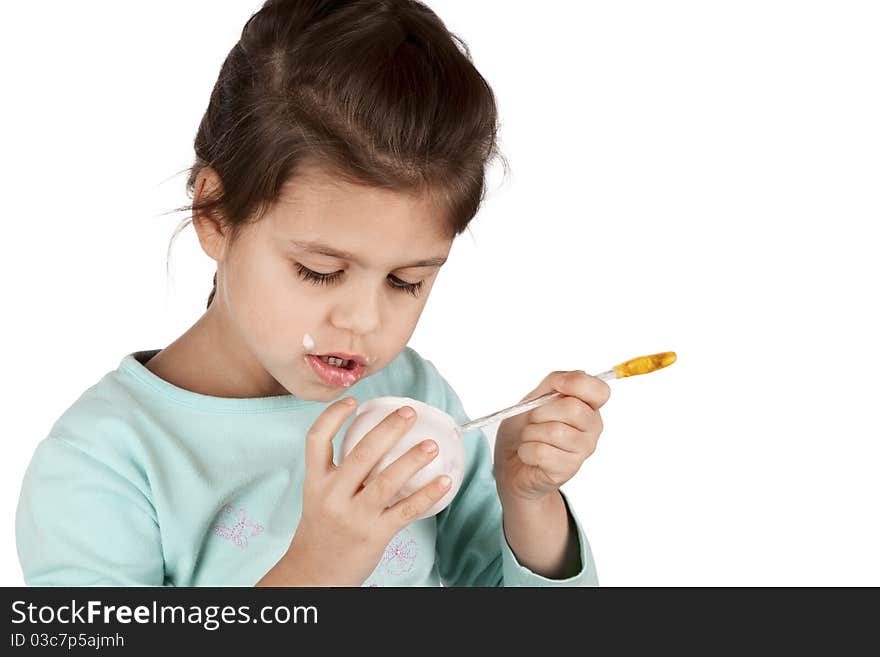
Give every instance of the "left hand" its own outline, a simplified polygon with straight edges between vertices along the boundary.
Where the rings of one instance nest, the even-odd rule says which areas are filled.
[[[610,398],[611,388],[605,381],[580,371],[554,371],[547,376],[536,389],[524,396],[521,401],[559,390],[563,396],[530,411],[506,419],[499,426],[496,438],[494,459],[496,484],[501,499],[536,500],[556,491],[578,471],[582,464],[595,450],[603,425],[599,410]]]

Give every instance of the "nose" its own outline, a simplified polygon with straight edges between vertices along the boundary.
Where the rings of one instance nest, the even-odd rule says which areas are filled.
[[[382,292],[380,288],[375,282],[365,280],[357,285],[351,284],[346,291],[336,299],[331,314],[331,323],[338,329],[361,335],[366,335],[379,329],[381,322],[381,314]]]

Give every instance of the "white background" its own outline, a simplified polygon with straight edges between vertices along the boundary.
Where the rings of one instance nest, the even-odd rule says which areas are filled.
[[[589,536],[602,585],[880,585],[878,378],[878,220],[880,216],[880,8],[873,2],[527,2],[438,0],[428,3],[470,47],[476,64],[498,95],[502,121],[501,146],[512,167],[506,180],[495,166],[489,194],[470,231],[458,238],[410,344],[446,375],[473,418],[515,403],[555,369],[597,373],[633,356],[674,349],[679,362],[652,375],[613,381],[598,450],[565,487]],[[175,242],[168,281],[165,272],[166,248],[184,213],[160,214],[187,203],[184,169],[192,162],[192,142],[221,64],[259,1],[162,0],[143,5],[106,1],[1,4],[3,247],[3,430],[6,451],[0,481],[0,585],[23,584],[12,531],[21,478],[35,446],[76,398],[131,351],[165,347],[204,312],[214,268],[188,227]]]

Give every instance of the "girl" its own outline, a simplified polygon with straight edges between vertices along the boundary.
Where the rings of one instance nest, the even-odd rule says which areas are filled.
[[[429,8],[413,0],[269,0],[245,25],[239,41],[226,58],[195,140],[196,158],[188,179],[193,224],[204,252],[218,264],[206,312],[191,328],[164,349],[131,352],[67,410],[37,447],[24,478],[16,519],[17,547],[27,585],[581,586],[598,584],[588,540],[559,490],[593,451],[603,425],[598,411],[611,394],[607,384],[582,372],[552,372],[522,399],[558,389],[564,397],[499,425],[493,463],[485,436],[467,437],[465,478],[451,505],[433,517],[413,520],[443,496],[450,482],[443,476],[396,504],[388,505],[402,485],[437,454],[436,444],[428,437],[365,486],[367,474],[413,423],[412,407],[390,413],[338,467],[333,460],[358,402],[385,395],[406,396],[434,405],[463,423],[469,420],[458,397],[433,364],[406,346],[454,240],[475,216],[483,196],[485,166],[496,154],[496,105],[492,91],[472,64],[468,49]]]

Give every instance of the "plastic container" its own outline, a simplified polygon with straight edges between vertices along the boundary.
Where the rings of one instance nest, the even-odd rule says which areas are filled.
[[[346,430],[341,450],[343,460],[364,436],[391,413],[403,406],[409,405],[416,411],[416,418],[411,429],[384,456],[365,479],[365,485],[411,448],[426,439],[433,439],[440,449],[438,455],[408,480],[387,506],[393,505],[417,491],[441,475],[448,475],[452,480],[452,485],[444,496],[418,518],[422,519],[435,515],[451,503],[461,486],[465,463],[465,452],[460,428],[454,418],[445,412],[424,402],[406,397],[387,396],[374,398],[361,404],[356,411],[355,418]]]

